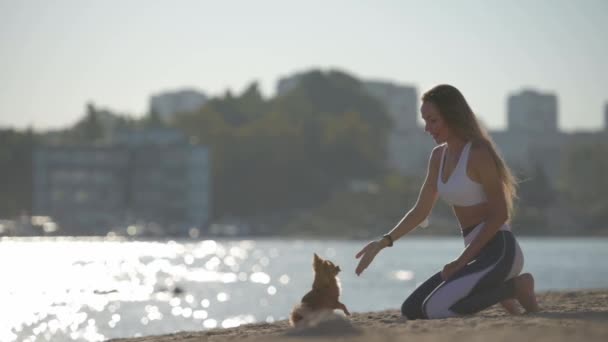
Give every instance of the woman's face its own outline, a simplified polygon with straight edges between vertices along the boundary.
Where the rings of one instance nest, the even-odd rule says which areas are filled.
[[[448,126],[443,119],[439,112],[438,108],[431,102],[426,101],[422,103],[421,109],[422,117],[425,123],[425,132],[427,132],[432,136],[436,143],[440,144],[446,142],[450,135],[450,130]]]

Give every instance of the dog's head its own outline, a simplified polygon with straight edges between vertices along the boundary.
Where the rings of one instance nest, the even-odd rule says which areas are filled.
[[[341,271],[339,266],[336,265],[328,260],[321,259],[315,252],[313,260],[313,269],[315,273],[319,276],[326,277],[334,277]]]

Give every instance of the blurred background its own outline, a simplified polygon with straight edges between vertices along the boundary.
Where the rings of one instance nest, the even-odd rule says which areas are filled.
[[[310,1],[299,3],[279,1],[18,1],[0,0],[0,254],[8,281],[1,285],[4,299],[15,303],[0,310],[8,323],[0,332],[3,340],[97,340],[282,319],[311,283],[310,265],[313,251],[342,262],[344,272],[353,273],[354,255],[365,241],[389,231],[415,202],[434,142],[424,131],[419,111],[421,94],[436,84],[449,83],[460,89],[518,177],[520,189],[512,228],[534,256],[528,265],[543,276],[538,282],[541,289],[608,287],[604,253],[608,248],[608,63],[608,3],[600,0],[568,1]],[[426,229],[415,230],[407,248],[377,268],[379,282],[364,286],[350,274],[343,282],[347,305],[362,311],[396,307],[425,275],[432,274],[463,247],[450,207],[438,202]],[[393,293],[381,300],[348,292],[351,285],[367,292]],[[435,251],[436,259],[412,252],[423,245]],[[560,250],[572,253],[551,259],[541,257]],[[407,255],[422,260],[422,264],[407,263]],[[49,288],[38,285],[54,279]],[[260,290],[259,300],[248,296]],[[220,311],[211,311],[215,299]]]

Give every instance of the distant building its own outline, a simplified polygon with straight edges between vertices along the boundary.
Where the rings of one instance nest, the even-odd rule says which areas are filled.
[[[539,133],[545,134],[558,132],[558,105],[557,96],[553,94],[545,94],[532,90],[524,90],[519,93],[515,94],[509,96],[507,102],[507,112],[508,130],[512,132]]]
[[[430,149],[432,149],[431,141],[427,141],[422,137],[424,133],[417,124],[418,102],[417,87],[400,85],[387,82],[373,81],[364,81],[363,84],[368,93],[381,102],[385,107],[394,124],[389,136],[388,147],[388,161],[389,167],[413,173],[424,172]]]
[[[404,133],[418,129],[417,124],[418,100],[417,87],[398,85],[389,82],[369,81],[364,81],[363,84],[368,93],[384,104],[395,125],[393,129],[398,132]]]
[[[128,151],[117,147],[41,147],[34,151],[33,162],[33,215],[43,215],[50,216],[71,231],[74,226],[85,231],[93,230],[97,227],[113,225],[124,219],[124,210],[128,200],[126,181],[128,177],[129,157]]]
[[[424,176],[427,168],[430,154],[435,145],[433,139],[420,128],[418,130],[414,130],[404,133],[392,132],[389,136],[388,148],[389,154],[389,167],[396,170],[402,174],[407,175]]]
[[[118,145],[134,147],[150,145],[157,145],[186,144],[186,138],[182,132],[178,130],[160,127],[158,128],[152,128],[130,129],[119,131],[113,135],[111,140],[108,142],[112,145]]]
[[[175,132],[157,130],[155,134],[147,131],[134,132],[129,139],[116,141],[108,146],[48,146],[37,149],[34,154],[33,214],[50,216],[71,234],[105,234],[113,227],[120,227],[133,222],[152,222],[163,229],[154,234],[187,234],[189,228],[205,225],[209,222],[211,193],[209,152],[206,147],[188,144],[186,138],[167,140],[167,136],[176,138]]]
[[[561,159],[562,157],[561,150],[568,140],[568,135],[563,133],[546,134],[532,134],[527,132],[506,130],[508,131],[492,131],[490,134],[495,142],[500,153],[505,159],[509,166],[518,174],[529,174],[538,166],[542,167],[551,181],[556,184],[559,176]]]
[[[184,90],[163,93],[151,96],[149,107],[151,113],[153,112],[158,114],[161,119],[166,122],[170,122],[175,114],[180,113],[197,111],[207,102],[207,96],[204,94],[195,90],[186,89]]]
[[[166,227],[175,226],[170,231],[174,233],[188,233],[184,230],[193,227],[199,228],[209,220],[210,210],[210,167],[208,150],[204,147],[185,144],[181,145],[146,145],[135,148],[132,153],[128,179],[129,197],[128,205],[131,218],[154,222]]]

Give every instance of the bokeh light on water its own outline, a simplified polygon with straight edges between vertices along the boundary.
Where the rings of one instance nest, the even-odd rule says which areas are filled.
[[[333,240],[284,241],[279,239],[198,241],[142,241],[60,238],[26,239],[0,238],[0,341],[100,341],[111,338],[140,336],[233,327],[254,322],[273,322],[287,318],[291,309],[310,288],[313,280],[312,254],[316,253],[335,262],[341,267],[342,300],[351,312],[396,309],[415,287],[462,251],[462,239],[433,237],[429,238],[409,238],[382,252],[360,278],[353,273],[357,262],[354,256],[366,242]],[[608,239],[528,239],[520,239],[526,258],[524,269],[536,275],[538,289],[608,288],[608,267],[604,261],[608,258]]]
[[[195,243],[88,240],[66,239],[3,239],[0,245],[0,268],[4,276],[0,298],[3,304],[0,341],[46,341],[69,340],[98,341],[113,337],[126,337],[185,330],[199,330],[219,327],[226,328],[259,321],[272,321],[276,318],[272,315],[256,317],[255,312],[244,312],[238,307],[245,296],[265,306],[270,305],[272,296],[288,283],[289,275],[281,274],[273,279],[265,269],[280,255],[277,249],[262,250],[252,241],[236,241],[221,243],[211,240]]]

